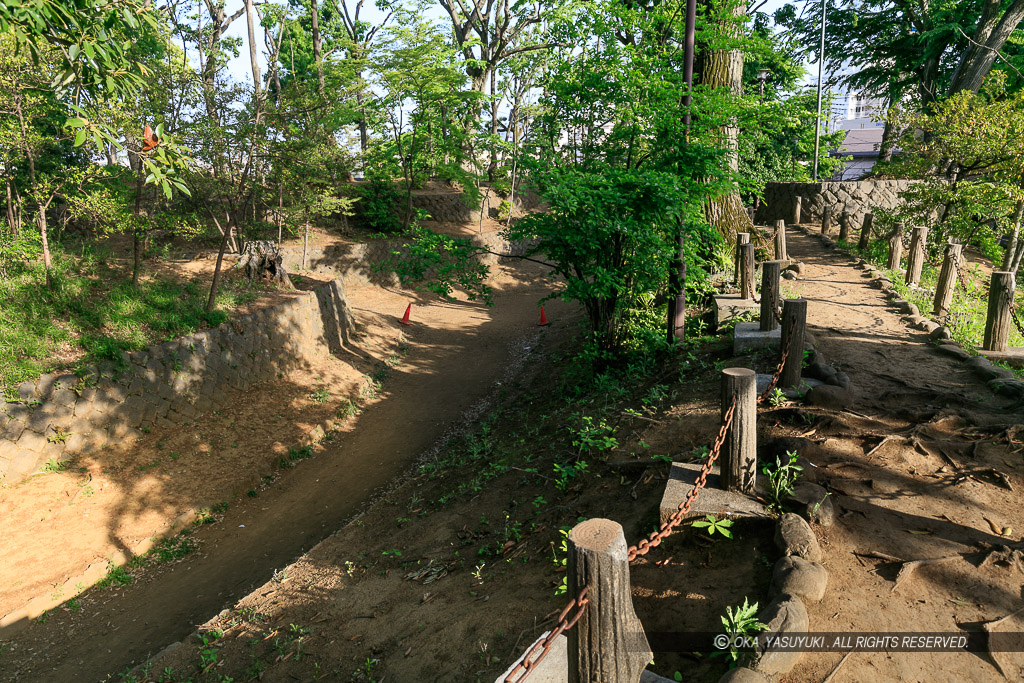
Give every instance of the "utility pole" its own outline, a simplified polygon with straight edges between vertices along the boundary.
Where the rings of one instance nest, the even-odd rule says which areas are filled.
[[[812,177],[815,182],[818,180],[820,139],[822,104],[823,68],[825,41],[826,17],[826,0],[821,0],[821,15],[820,19],[821,29],[818,72],[817,95],[817,111],[815,133],[815,140],[813,166],[813,172]]]
[[[670,295],[674,294],[668,305],[667,339],[670,344],[685,339],[685,287],[687,271],[684,257],[685,245],[685,227],[679,219],[677,230],[677,253],[670,271]],[[693,84],[693,75],[695,44],[696,0],[687,0],[686,9],[686,27],[684,47],[684,79],[686,86],[686,93],[683,99],[685,131],[685,141],[688,145],[691,119],[691,95]]]

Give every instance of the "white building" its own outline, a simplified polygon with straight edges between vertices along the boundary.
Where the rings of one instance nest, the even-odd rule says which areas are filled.
[[[837,172],[833,180],[855,180],[871,170],[876,162],[884,128],[884,121],[874,119],[884,116],[886,105],[885,100],[859,92],[852,91],[844,86],[829,88],[832,94],[832,105],[826,125],[827,133],[842,130],[849,131],[839,149],[829,151],[831,156],[851,157],[841,170]],[[837,74],[833,74],[828,80],[834,81],[852,73],[853,69],[845,68]],[[815,79],[811,84],[812,89],[818,87]]]

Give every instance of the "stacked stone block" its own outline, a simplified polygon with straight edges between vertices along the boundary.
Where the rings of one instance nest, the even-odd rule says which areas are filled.
[[[87,454],[140,437],[144,430],[181,426],[205,413],[228,405],[234,393],[245,391],[255,384],[308,366],[331,350],[337,351],[347,342],[353,326],[343,282],[339,279],[247,316],[240,317],[194,335],[151,346],[148,350],[125,353],[118,363],[108,361],[85,369],[80,375],[46,375],[18,386],[18,401],[0,402],[0,481],[10,484],[40,470],[50,459],[59,461],[75,454]]]
[[[906,180],[869,180],[859,181],[804,183],[768,183],[765,188],[764,198],[755,215],[755,223],[762,225],[771,225],[778,219],[791,221],[795,198],[800,197],[802,201],[802,223],[820,223],[826,205],[831,206],[835,217],[845,210],[851,214],[852,225],[859,228],[866,214],[877,208],[892,209],[904,203],[898,194],[908,189],[916,181]]]

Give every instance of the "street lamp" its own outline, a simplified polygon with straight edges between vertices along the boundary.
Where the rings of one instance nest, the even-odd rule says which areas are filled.
[[[763,104],[764,96],[764,90],[765,82],[770,78],[771,70],[766,68],[761,68],[757,77],[760,103]]]
[[[817,94],[817,110],[815,134],[815,141],[812,178],[816,182],[818,179],[818,161],[820,145],[820,131],[821,123],[823,67],[824,55],[825,39],[826,17],[825,13],[826,7],[826,0],[821,0],[821,13],[820,22],[821,26],[818,73]]]

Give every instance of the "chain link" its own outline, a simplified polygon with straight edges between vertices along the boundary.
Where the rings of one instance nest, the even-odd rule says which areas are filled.
[[[779,380],[791,350],[794,337],[794,333],[797,322],[795,317],[791,321],[787,338],[787,346],[783,349],[780,361],[773,375],[771,380],[765,390],[757,399],[757,403],[764,403],[769,399]]]
[[[691,505],[705,486],[707,477],[710,473],[715,462],[719,456],[734,415],[737,397],[733,396],[724,416],[718,434],[711,450],[692,489],[688,492],[686,497],[667,521],[661,524],[658,530],[628,549],[627,554],[628,562],[639,556],[646,555],[651,549],[656,547],[682,522],[684,517],[689,511]]]
[[[525,654],[520,662],[504,679],[504,683],[519,683],[527,678],[546,656],[557,638],[564,632],[574,627],[583,614],[590,601],[587,596],[590,587],[584,587],[574,600],[569,602],[560,614],[555,627],[545,638],[537,643]],[[575,607],[576,611],[570,619],[569,614]]]
[[[1024,324],[1021,320],[1017,308],[1015,298],[1015,290],[1007,285],[1006,287],[1006,291],[1009,304],[1009,309],[1012,321],[1021,336],[1024,336]]]

